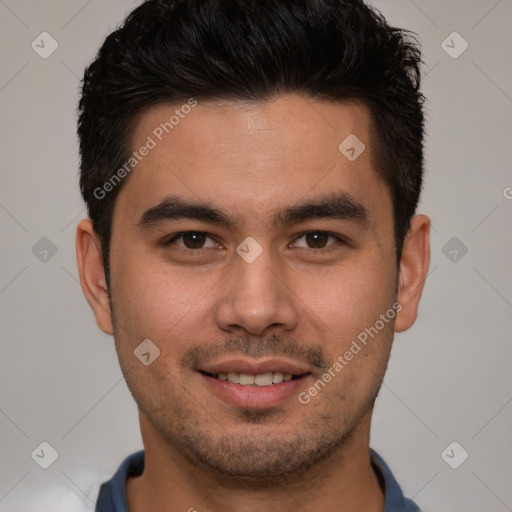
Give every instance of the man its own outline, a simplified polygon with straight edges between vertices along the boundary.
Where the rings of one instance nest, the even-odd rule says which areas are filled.
[[[78,130],[81,156],[81,189],[90,216],[78,225],[76,248],[81,285],[101,330],[113,336],[123,374],[137,404],[144,450],[127,457],[111,480],[101,487],[95,510],[106,511],[272,511],[410,512],[420,509],[402,493],[387,464],[368,446],[372,411],[385,372],[395,332],[405,331],[414,323],[429,263],[429,217],[415,214],[422,183],[423,97],[419,90],[420,50],[408,32],[388,26],[382,16],[358,0],[149,0],[134,10],[119,29],[109,35],[84,77]]]

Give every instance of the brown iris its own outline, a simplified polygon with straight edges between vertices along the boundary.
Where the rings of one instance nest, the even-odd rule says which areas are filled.
[[[309,232],[305,234],[305,239],[308,245],[313,246],[316,248],[321,248],[325,247],[328,239],[328,235],[324,233],[316,232]]]
[[[201,248],[205,241],[205,234],[198,232],[187,232],[182,234],[183,241],[185,246],[190,249],[197,249]]]

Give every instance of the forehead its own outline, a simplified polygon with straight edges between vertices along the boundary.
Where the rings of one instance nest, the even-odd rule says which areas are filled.
[[[295,95],[287,95],[265,102],[204,101],[176,103],[154,107],[141,116],[131,138],[131,150],[138,153],[140,159],[124,185],[116,202],[115,211],[123,210],[123,217],[135,223],[146,210],[158,204],[168,196],[178,196],[193,202],[205,202],[218,207],[238,219],[264,223],[275,220],[276,209],[337,192],[347,193],[367,207],[371,218],[390,218],[391,203],[387,189],[374,172],[370,136],[370,114],[364,105],[355,103],[323,102]]]

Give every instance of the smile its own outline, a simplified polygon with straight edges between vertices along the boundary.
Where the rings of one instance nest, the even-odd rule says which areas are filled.
[[[288,381],[300,378],[302,375],[295,375],[287,373],[277,372],[269,372],[253,375],[253,374],[233,372],[214,374],[202,371],[202,373],[210,377],[212,377],[222,381],[227,381],[234,384],[238,384],[242,386],[255,386],[264,387],[282,383],[284,381]]]

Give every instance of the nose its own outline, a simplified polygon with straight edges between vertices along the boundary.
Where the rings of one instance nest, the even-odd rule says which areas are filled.
[[[298,322],[298,314],[297,299],[292,290],[291,283],[287,282],[286,272],[283,266],[274,261],[270,250],[264,249],[257,259],[249,263],[235,253],[233,267],[223,282],[221,295],[215,307],[215,319],[219,328],[234,334],[247,334],[260,337],[281,331],[294,330]]]

